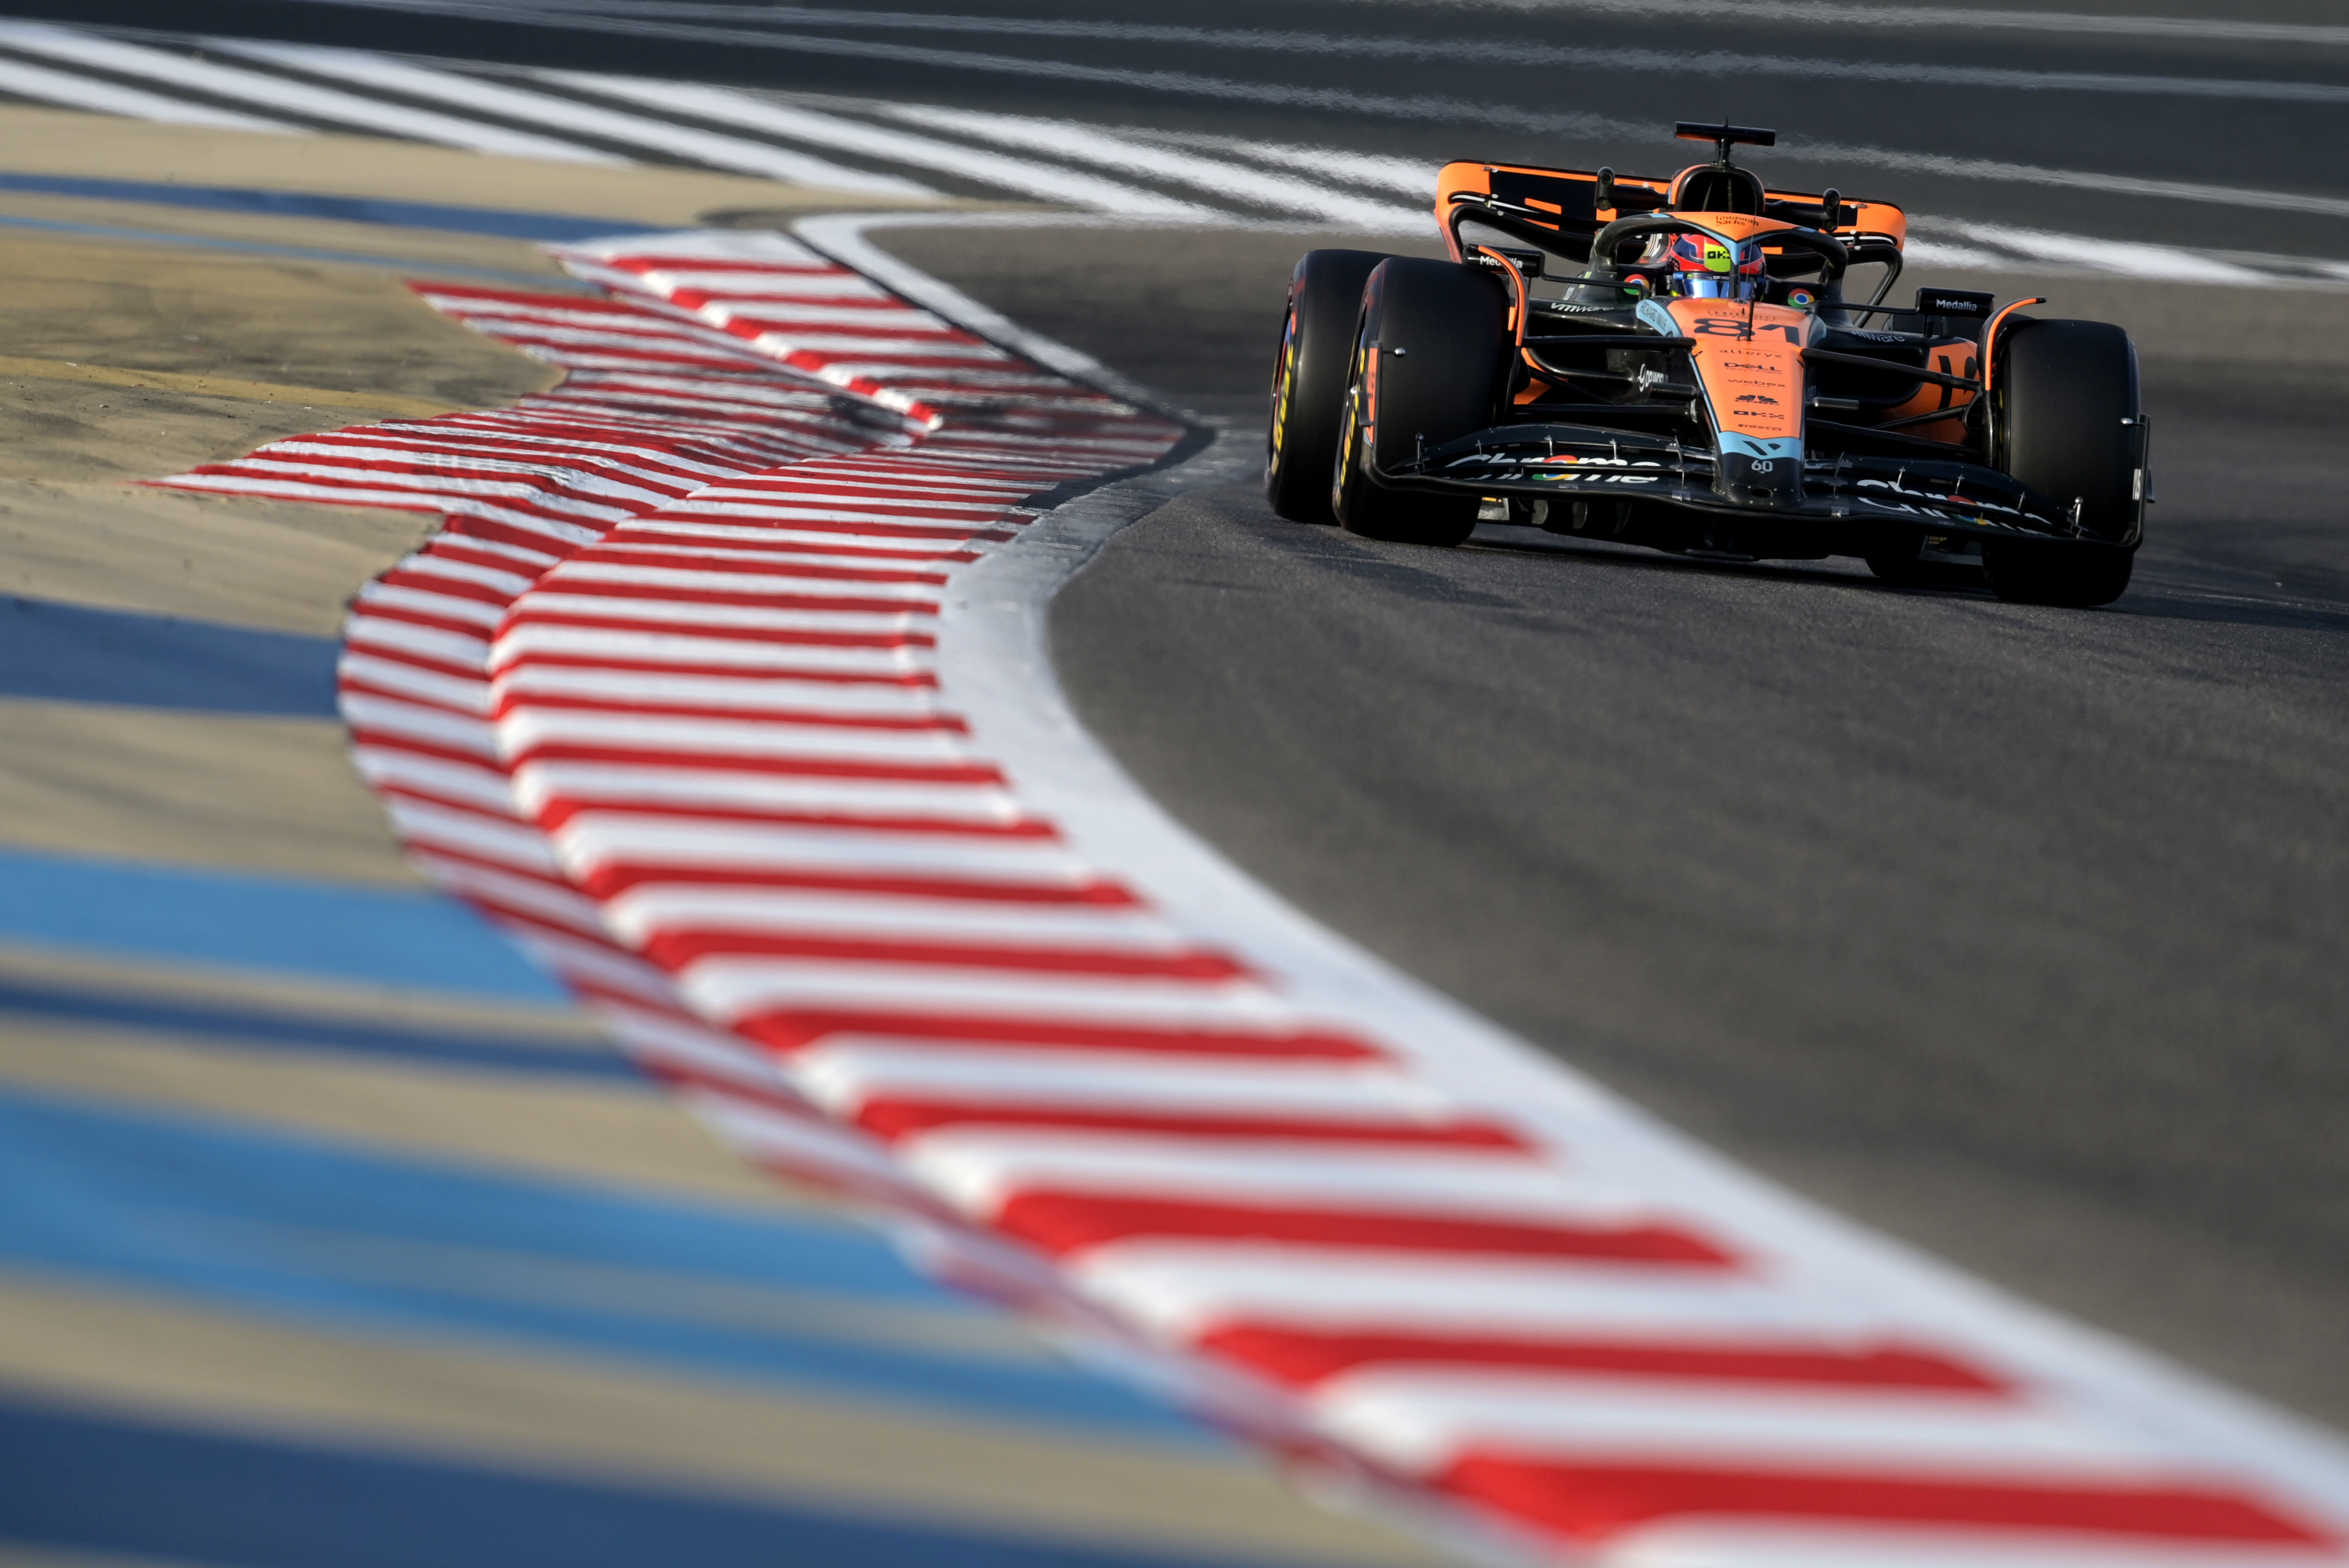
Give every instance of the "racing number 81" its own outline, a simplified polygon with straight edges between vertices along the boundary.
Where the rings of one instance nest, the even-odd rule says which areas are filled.
[[[1719,336],[1743,337],[1747,336],[1746,324],[1742,319],[1725,317],[1702,318],[1693,324],[1692,332],[1694,336]],[[1771,332],[1782,333],[1789,344],[1799,347],[1801,342],[1800,329],[1792,324],[1764,324],[1755,328],[1754,335],[1757,337]]]

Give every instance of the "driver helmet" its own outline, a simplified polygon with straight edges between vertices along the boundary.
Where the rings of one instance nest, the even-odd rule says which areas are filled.
[[[1673,294],[1688,297],[1707,297],[1745,300],[1758,297],[1766,280],[1763,248],[1759,240],[1731,243],[1703,233],[1683,232],[1662,236],[1659,259],[1669,266],[1667,287]]]

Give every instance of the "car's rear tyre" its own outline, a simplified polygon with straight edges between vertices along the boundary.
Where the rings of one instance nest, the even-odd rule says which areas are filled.
[[[1367,283],[1340,420],[1339,446],[1330,489],[1332,510],[1346,530],[1371,538],[1441,546],[1457,545],[1475,530],[1480,497],[1388,488],[1371,478],[1371,459],[1390,472],[1413,463],[1422,452],[1493,423],[1513,349],[1506,327],[1508,302],[1505,286],[1494,275],[1450,262],[1393,257],[1374,269]]]
[[[1265,480],[1267,498],[1275,514],[1293,521],[1332,524],[1330,476],[1338,448],[1341,410],[1365,283],[1385,254],[1326,248],[1301,257],[1293,275],[1274,374]]]
[[[2044,319],[2014,327],[2001,345],[1997,383],[2000,468],[2036,491],[2075,509],[2080,536],[2068,541],[1988,540],[1983,545],[1983,565],[1992,589],[2003,599],[2083,607],[2110,603],[2127,590],[2140,535],[2142,468],[2146,459],[2137,353],[2125,330],[2107,323]]]

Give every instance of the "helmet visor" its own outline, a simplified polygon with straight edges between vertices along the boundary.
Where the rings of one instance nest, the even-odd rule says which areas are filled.
[[[1681,233],[1669,236],[1661,257],[1671,267],[1672,291],[1684,296],[1748,298],[1758,290],[1766,274],[1761,241],[1729,242],[1703,233]]]

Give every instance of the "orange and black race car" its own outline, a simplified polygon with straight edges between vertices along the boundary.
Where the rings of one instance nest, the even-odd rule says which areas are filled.
[[[1300,260],[1291,286],[1273,390],[1267,491],[1279,514],[1388,540],[1455,545],[1500,502],[1514,523],[1686,554],[1791,560],[1856,555],[1884,578],[1921,583],[1977,565],[2002,597],[2081,606],[2108,603],[2127,589],[2148,493],[2148,425],[2140,405],[2136,348],[2110,324],[2033,317],[1983,293],[1920,287],[1911,306],[1884,304],[1901,270],[1905,214],[1881,202],[1772,190],[1730,157],[1736,144],[1773,145],[1770,130],[1682,123],[1679,136],[1717,143],[1717,158],[1666,179],[1457,161],[1442,170],[1436,208],[1452,261],[1321,249]],[[1855,268],[1879,271],[1865,301],[1851,291]]]

